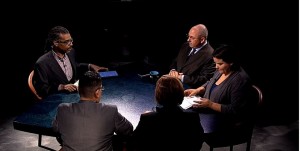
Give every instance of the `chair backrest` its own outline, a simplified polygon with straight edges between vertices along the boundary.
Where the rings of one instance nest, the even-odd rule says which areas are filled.
[[[263,94],[261,90],[258,86],[254,85],[251,86],[256,90],[256,91],[258,95],[258,106],[260,106],[263,102]]]
[[[238,135],[243,135],[242,137],[236,136],[230,138],[230,140],[228,140],[228,143],[223,143],[216,140],[205,140],[205,141],[210,147],[210,151],[213,151],[214,148],[223,147],[230,147],[230,151],[234,150],[233,149],[233,146],[236,145],[244,143],[247,143],[246,147],[246,151],[250,151],[251,142],[253,130],[253,128],[252,126],[248,134],[248,129],[246,133],[242,134],[243,133],[238,133]],[[257,106],[258,108],[263,102],[263,94],[261,90],[258,86],[254,85],[252,85],[253,90],[254,89],[253,94],[256,99],[258,99]],[[253,127],[255,122],[256,121],[253,121]],[[238,138],[235,138],[236,137]]]
[[[28,85],[31,91],[35,96],[37,100],[42,100],[42,96],[41,98],[37,93],[33,84],[33,80],[34,70],[32,70],[29,75],[28,80]]]

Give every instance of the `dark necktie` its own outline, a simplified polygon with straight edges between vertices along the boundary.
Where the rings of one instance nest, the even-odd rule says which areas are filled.
[[[188,56],[190,57],[191,56],[195,53],[196,49],[194,48],[193,47]]]
[[[189,58],[193,55],[196,50],[197,49],[192,48],[192,49],[188,55],[186,59],[187,62]]]

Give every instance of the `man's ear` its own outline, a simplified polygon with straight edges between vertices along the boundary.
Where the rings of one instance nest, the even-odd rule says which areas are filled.
[[[101,93],[102,90],[101,89],[97,89],[94,94],[96,98],[99,98],[100,97],[102,92]]]
[[[201,37],[200,39],[202,40],[200,40],[203,45],[206,39],[205,37]]]
[[[57,41],[53,41],[53,45],[57,47],[58,46],[58,42]]]

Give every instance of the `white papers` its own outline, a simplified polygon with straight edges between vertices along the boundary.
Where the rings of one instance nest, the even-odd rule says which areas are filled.
[[[79,81],[78,79],[74,84],[74,85],[78,87]]]
[[[184,97],[184,99],[181,105],[180,105],[183,109],[187,109],[190,108],[193,104],[197,104],[193,101],[198,101],[202,98],[198,96],[190,96],[188,97]]]

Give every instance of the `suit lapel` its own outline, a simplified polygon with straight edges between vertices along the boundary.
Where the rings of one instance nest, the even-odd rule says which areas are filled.
[[[189,58],[185,63],[183,66],[183,67],[188,66],[188,65],[193,63],[194,62],[198,60],[202,60],[201,59],[203,55],[203,51],[198,50],[200,51],[195,54],[189,57]]]
[[[72,68],[73,74],[74,75],[72,76],[77,75],[76,70],[76,64],[75,57],[72,56],[75,55],[70,53],[74,51],[72,49],[71,51],[67,53],[67,55],[70,61]],[[72,79],[75,78],[74,76]]]
[[[60,66],[57,61],[54,57],[51,51],[49,55],[48,55],[49,57],[50,67],[53,72],[54,70],[54,74],[55,74],[59,77],[61,77],[58,79],[62,79],[68,83],[68,80],[64,72]]]

